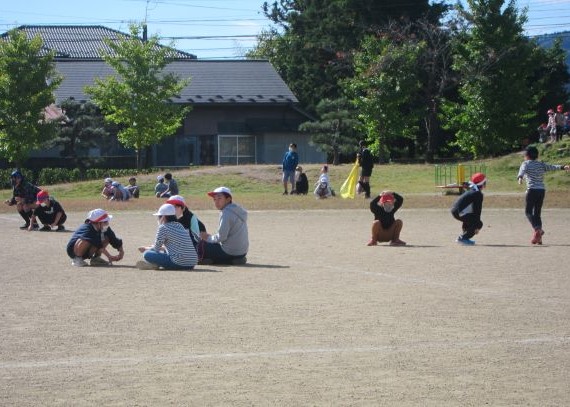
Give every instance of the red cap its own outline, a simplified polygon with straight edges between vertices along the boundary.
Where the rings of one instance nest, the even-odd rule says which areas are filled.
[[[471,178],[471,182],[477,185],[477,186],[481,186],[485,184],[487,180],[485,175],[482,173],[474,173]]]
[[[36,204],[41,204],[41,202],[46,200],[50,198],[49,197],[48,191],[44,190],[40,190],[42,191],[38,192],[37,197],[36,195],[37,200]]]
[[[381,195],[379,203],[380,201],[381,205],[383,203],[390,202],[394,202],[395,200],[393,194],[387,193],[389,194],[385,194]]]
[[[560,114],[563,110],[563,105],[558,105],[557,108],[557,112],[560,112]]]

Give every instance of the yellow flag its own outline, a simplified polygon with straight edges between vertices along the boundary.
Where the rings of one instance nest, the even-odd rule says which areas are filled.
[[[356,187],[358,180],[359,166],[358,161],[356,161],[348,176],[346,180],[342,185],[340,189],[340,194],[342,198],[349,198],[354,199],[356,195]]]

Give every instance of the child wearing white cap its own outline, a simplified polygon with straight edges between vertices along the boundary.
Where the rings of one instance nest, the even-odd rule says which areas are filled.
[[[143,255],[144,260],[137,262],[137,267],[141,269],[157,269],[161,267],[165,269],[180,270],[186,270],[193,269],[197,262],[197,254],[193,243],[188,232],[183,225],[177,222],[176,210],[173,204],[164,203],[154,215],[157,217],[158,226],[154,244],[150,246],[139,247],[139,250]]]
[[[90,266],[107,266],[112,264],[112,262],[120,261],[124,256],[123,244],[122,240],[118,238],[110,227],[108,222],[113,218],[104,209],[95,209],[89,212],[85,221],[74,233],[67,245],[66,251],[68,255],[72,260],[72,265],[79,267],[87,266],[86,259],[90,259]],[[118,251],[118,255],[111,255],[107,250],[109,244]],[[108,262],[101,258],[102,253],[108,258]]]

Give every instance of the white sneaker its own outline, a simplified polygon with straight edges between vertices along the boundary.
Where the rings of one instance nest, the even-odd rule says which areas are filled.
[[[136,266],[138,269],[145,270],[158,270],[159,268],[159,266],[148,262],[144,260],[139,260],[138,262],[137,260]]]
[[[86,261],[81,257],[75,257],[74,259],[73,257],[71,264],[74,266],[79,267],[83,267],[88,265]]]

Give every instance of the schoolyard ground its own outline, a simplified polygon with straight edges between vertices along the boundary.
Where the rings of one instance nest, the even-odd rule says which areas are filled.
[[[150,211],[115,211],[111,226],[124,241],[126,258],[109,268],[73,268],[64,252],[71,233],[19,231],[21,220],[14,211],[0,214],[0,405],[5,406],[437,406],[570,406],[570,294],[569,251],[570,209],[546,209],[543,214],[545,234],[543,247],[530,245],[531,230],[520,208],[484,209],[484,226],[474,247],[460,247],[454,242],[461,225],[444,209],[403,209],[398,214],[405,224],[401,238],[409,243],[407,247],[366,247],[372,214],[366,210],[297,210],[249,211],[250,249],[246,266],[198,266],[194,272],[137,270],[134,266],[141,254],[135,248],[153,242],[156,222]],[[216,228],[218,212],[206,210],[197,213],[210,229]],[[86,215],[84,211],[69,213],[68,229],[75,229]]]

